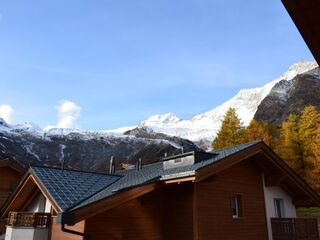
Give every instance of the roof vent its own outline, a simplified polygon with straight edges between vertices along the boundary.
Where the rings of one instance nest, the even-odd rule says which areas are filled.
[[[115,172],[115,163],[114,156],[111,156],[109,168],[109,174],[114,174]]]
[[[211,158],[217,155],[218,154],[212,153],[202,152],[198,152],[192,151],[194,152],[189,152],[176,155],[169,157],[164,158],[162,159],[163,163],[163,166],[164,170],[178,167],[182,167],[192,165],[198,162],[199,162],[210,159]]]

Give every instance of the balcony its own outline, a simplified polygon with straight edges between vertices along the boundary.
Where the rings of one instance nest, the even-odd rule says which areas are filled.
[[[47,240],[48,238],[50,223],[51,217],[51,213],[33,212],[10,212],[8,217],[5,238],[5,240],[15,240],[19,239],[24,240]]]
[[[10,212],[8,218],[8,226],[19,227],[24,227],[43,228],[48,228],[50,223],[51,215],[50,213],[30,212]]]
[[[318,224],[317,219],[303,218],[272,218],[271,221],[273,240],[319,240]]]

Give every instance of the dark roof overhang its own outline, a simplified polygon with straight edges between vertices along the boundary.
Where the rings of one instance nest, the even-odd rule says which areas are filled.
[[[319,65],[320,65],[320,6],[320,0],[282,0],[283,3],[288,12],[298,29],[309,48]]]
[[[20,165],[20,164],[15,161],[11,159],[5,158],[7,159],[4,159],[0,160],[0,167],[9,167],[20,173],[22,175],[26,170],[25,168]]]

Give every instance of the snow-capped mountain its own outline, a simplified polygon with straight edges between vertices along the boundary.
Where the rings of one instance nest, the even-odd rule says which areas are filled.
[[[165,153],[170,154],[180,153],[182,148],[188,151],[202,150],[190,141],[176,137],[172,137],[150,131],[132,131],[127,134],[120,134],[101,131],[99,132],[71,129],[52,129],[45,131],[36,125],[31,123],[27,123],[16,125],[8,124],[0,117],[0,159],[8,157],[15,160],[23,165],[34,164],[54,166],[61,166],[64,162],[66,167],[77,169],[96,170],[106,171],[107,170],[110,157],[114,155],[118,168],[121,163],[127,163],[134,164],[139,158],[143,158],[143,163],[158,161]]]
[[[227,110],[231,107],[236,109],[239,116],[242,120],[244,125],[248,125],[253,118],[262,100],[266,98],[274,86],[281,81],[290,81],[296,77],[296,76],[307,72],[318,67],[316,62],[302,61],[291,66],[284,74],[261,87],[249,89],[240,90],[238,94],[226,102],[218,106],[207,112],[196,115],[190,119],[184,120],[180,119],[172,113],[157,115],[152,116],[138,125],[138,127],[147,127],[157,132],[163,133],[172,136],[177,136],[191,140],[196,142],[202,140],[207,140],[212,141],[220,128],[222,120]]]
[[[172,113],[161,114],[152,116],[137,126],[120,128],[115,130],[93,131],[78,129],[64,129],[60,128],[42,129],[34,123],[9,124],[0,118],[0,158],[9,157],[25,164],[33,163],[45,165],[57,166],[66,161],[67,166],[80,169],[101,170],[106,169],[110,156],[115,156],[120,162],[133,163],[141,156],[145,162],[157,161],[166,153],[171,154],[181,151],[182,146],[185,151],[201,150],[192,141],[204,148],[208,148],[216,135],[226,111],[231,107],[235,108],[245,126],[254,118],[279,124],[289,113],[298,113],[307,105],[316,105],[320,111],[320,69],[315,62],[300,62],[290,67],[288,71],[278,78],[259,88],[246,89],[240,90],[238,94],[223,104],[214,108],[210,111],[196,115],[190,119],[184,120],[179,118]]]
[[[320,69],[319,67],[299,75],[288,81],[283,80],[275,84],[275,85],[267,96],[263,100],[258,107],[254,117],[256,120],[269,122],[279,126],[290,114],[294,114],[299,115],[303,110],[307,106],[312,105],[316,107],[320,112]]]

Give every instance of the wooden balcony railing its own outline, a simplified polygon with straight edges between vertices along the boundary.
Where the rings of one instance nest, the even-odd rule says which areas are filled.
[[[317,219],[303,218],[272,218],[271,220],[273,240],[319,240],[318,224]]]
[[[32,212],[10,212],[8,218],[8,223],[7,221],[8,226],[32,227],[35,228],[48,228],[50,223],[51,218],[51,214],[50,213]]]

